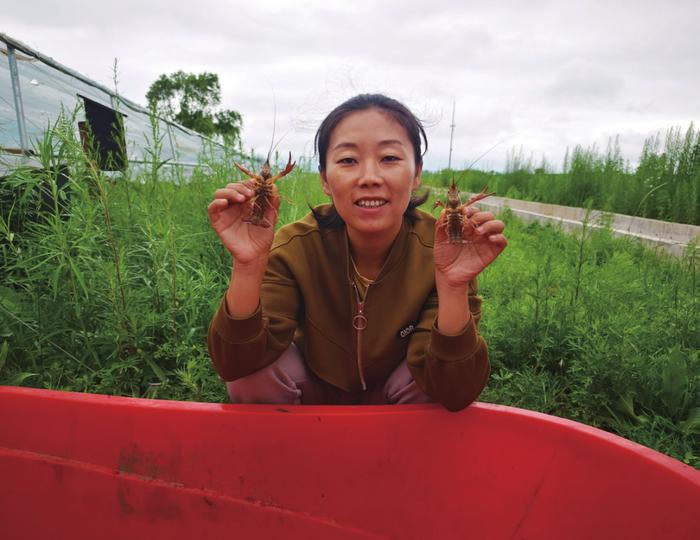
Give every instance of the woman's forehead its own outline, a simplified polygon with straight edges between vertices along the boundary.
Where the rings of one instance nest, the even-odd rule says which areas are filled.
[[[384,146],[393,145],[411,146],[409,138],[404,127],[387,112],[374,108],[350,113],[338,123],[331,133],[329,144],[331,150],[350,147],[355,147],[365,144],[380,145]]]

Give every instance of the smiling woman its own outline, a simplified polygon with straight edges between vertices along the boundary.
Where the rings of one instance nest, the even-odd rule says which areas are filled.
[[[385,96],[364,94],[346,101],[331,112],[321,125],[316,136],[321,184],[333,204],[319,206],[303,219],[277,231],[245,223],[253,196],[250,181],[230,184],[217,191],[208,211],[212,225],[234,260],[230,285],[209,329],[209,349],[215,369],[226,382],[233,403],[359,404],[440,402],[450,410],[460,410],[477,398],[489,375],[488,349],[478,330],[481,300],[476,293],[476,277],[506,246],[502,222],[494,219],[492,213],[467,210],[477,231],[465,230],[463,243],[449,243],[444,229],[432,216],[415,208],[426,199],[412,196],[420,184],[422,165],[421,139],[428,145],[421,123],[403,104]],[[275,224],[280,201],[274,190],[265,219]]]
[[[319,163],[319,170],[323,176],[327,168],[327,158],[332,136],[338,124],[346,118],[351,113],[358,112],[381,112],[403,128],[402,133],[409,139],[418,178],[422,170],[422,158],[428,147],[426,134],[421,124],[417,119],[407,108],[397,101],[382,95],[372,94],[363,94],[347,101],[332,111],[321,124],[315,138],[315,144],[318,156],[322,156]],[[341,227],[345,224],[333,207],[329,212],[330,216],[325,218],[320,214],[315,214],[317,220],[322,226],[332,228]],[[417,216],[414,209],[424,203],[429,198],[427,194],[420,197],[411,197],[404,214],[413,224]],[[403,146],[406,151],[406,140],[394,139],[393,142]],[[357,144],[350,142],[338,144],[356,148]],[[381,144],[390,144],[393,139],[388,139]],[[386,160],[395,159],[391,156],[386,156]],[[422,149],[421,140],[426,147]]]
[[[353,113],[342,120],[333,131],[330,141],[330,148],[320,175],[324,192],[333,199],[335,209],[343,218],[353,254],[366,276],[376,278],[388,248],[396,237],[402,224],[402,217],[406,210],[412,194],[420,184],[421,165],[414,162],[411,144],[403,129],[386,113],[378,109],[368,109]]]

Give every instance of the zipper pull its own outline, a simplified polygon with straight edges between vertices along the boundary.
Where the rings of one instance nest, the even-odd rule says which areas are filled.
[[[362,367],[362,341],[363,331],[367,325],[367,319],[364,314],[364,306],[365,302],[360,300],[359,293],[356,285],[352,283],[353,287],[355,290],[357,301],[357,314],[353,317],[352,322],[353,328],[355,329],[357,338],[356,341],[356,355],[357,365],[362,386],[362,390],[366,392],[367,388]]]

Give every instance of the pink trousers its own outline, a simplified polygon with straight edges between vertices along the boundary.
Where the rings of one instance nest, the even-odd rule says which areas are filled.
[[[229,396],[232,403],[247,404],[259,403],[274,404],[323,404],[327,405],[342,404],[399,404],[432,402],[431,398],[418,387],[409,370],[405,360],[391,373],[385,384],[367,390],[354,393],[347,392],[323,381],[308,369],[300,353],[293,343],[289,348],[272,364],[248,376],[226,383]]]

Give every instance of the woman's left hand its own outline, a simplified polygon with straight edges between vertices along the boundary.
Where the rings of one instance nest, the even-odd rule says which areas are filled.
[[[505,248],[508,241],[502,233],[505,225],[502,221],[496,220],[491,212],[485,211],[479,211],[473,207],[469,207],[462,210],[466,219],[470,220],[475,227],[471,227],[468,222],[463,228],[463,238],[465,242],[460,244],[449,243],[446,226],[446,212],[443,212],[436,224],[435,233],[434,256],[436,271],[436,279],[441,281],[447,285],[455,288],[465,286],[490,264]]]

